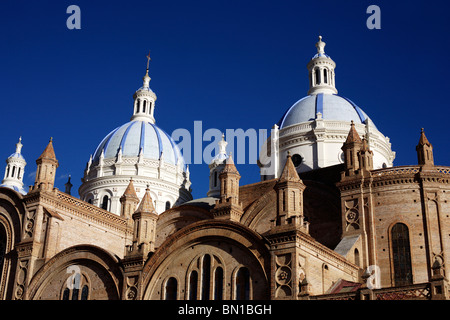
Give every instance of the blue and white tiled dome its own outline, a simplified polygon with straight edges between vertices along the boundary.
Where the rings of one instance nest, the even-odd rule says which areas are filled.
[[[299,100],[287,110],[278,123],[280,129],[296,124],[315,120],[319,111],[322,115],[322,119],[327,120],[344,121],[349,122],[353,121],[354,123],[365,124],[368,117],[366,113],[348,98],[342,97],[335,94],[328,94],[320,93],[315,95],[309,95]]]
[[[153,123],[146,121],[137,121],[131,121],[120,126],[115,129],[106,136],[99,145],[96,150],[93,157],[93,162],[97,162],[102,152],[104,153],[104,159],[116,158],[120,149],[123,157],[138,157],[141,151],[144,158],[149,159],[159,160],[162,153],[164,162],[174,165],[180,164],[184,167],[184,160],[178,147],[171,137],[164,131]]]

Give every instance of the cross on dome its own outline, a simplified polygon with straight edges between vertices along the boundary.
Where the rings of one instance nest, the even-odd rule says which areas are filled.
[[[325,54],[324,48],[326,44],[326,43],[322,41],[322,36],[319,35],[319,40],[316,44],[317,51],[319,55],[321,54]]]

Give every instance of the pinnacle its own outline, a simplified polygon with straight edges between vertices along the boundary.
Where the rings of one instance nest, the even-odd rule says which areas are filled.
[[[134,187],[132,178],[131,177],[130,182],[125,191],[123,195],[124,196],[129,197],[138,198]]]
[[[349,143],[356,142],[362,143],[362,141],[360,137],[355,128],[354,122],[352,120],[351,123],[351,127],[345,143]]]
[[[43,152],[38,159],[49,159],[56,160],[56,158],[52,142],[52,140],[51,138],[48,144]]]
[[[428,140],[426,136],[425,135],[423,127],[421,130],[421,137],[420,135],[419,145],[426,145],[431,146],[431,144]]]
[[[298,174],[292,161],[291,156],[292,155],[288,154],[285,166],[284,167],[283,171],[278,181],[278,182],[285,181],[301,181],[301,180]]]
[[[138,213],[156,213],[155,209],[153,205],[153,201],[151,197],[149,188],[147,186],[146,192],[137,210],[135,211]]]

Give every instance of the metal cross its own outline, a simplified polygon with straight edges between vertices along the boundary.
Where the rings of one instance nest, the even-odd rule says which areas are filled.
[[[151,61],[150,52],[150,50],[147,56],[146,56],[148,61],[147,62],[147,71],[149,68],[149,62]]]

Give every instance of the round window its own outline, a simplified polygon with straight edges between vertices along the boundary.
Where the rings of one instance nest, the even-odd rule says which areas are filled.
[[[303,162],[303,158],[298,154],[294,154],[292,157],[292,160],[295,167],[297,167]]]

